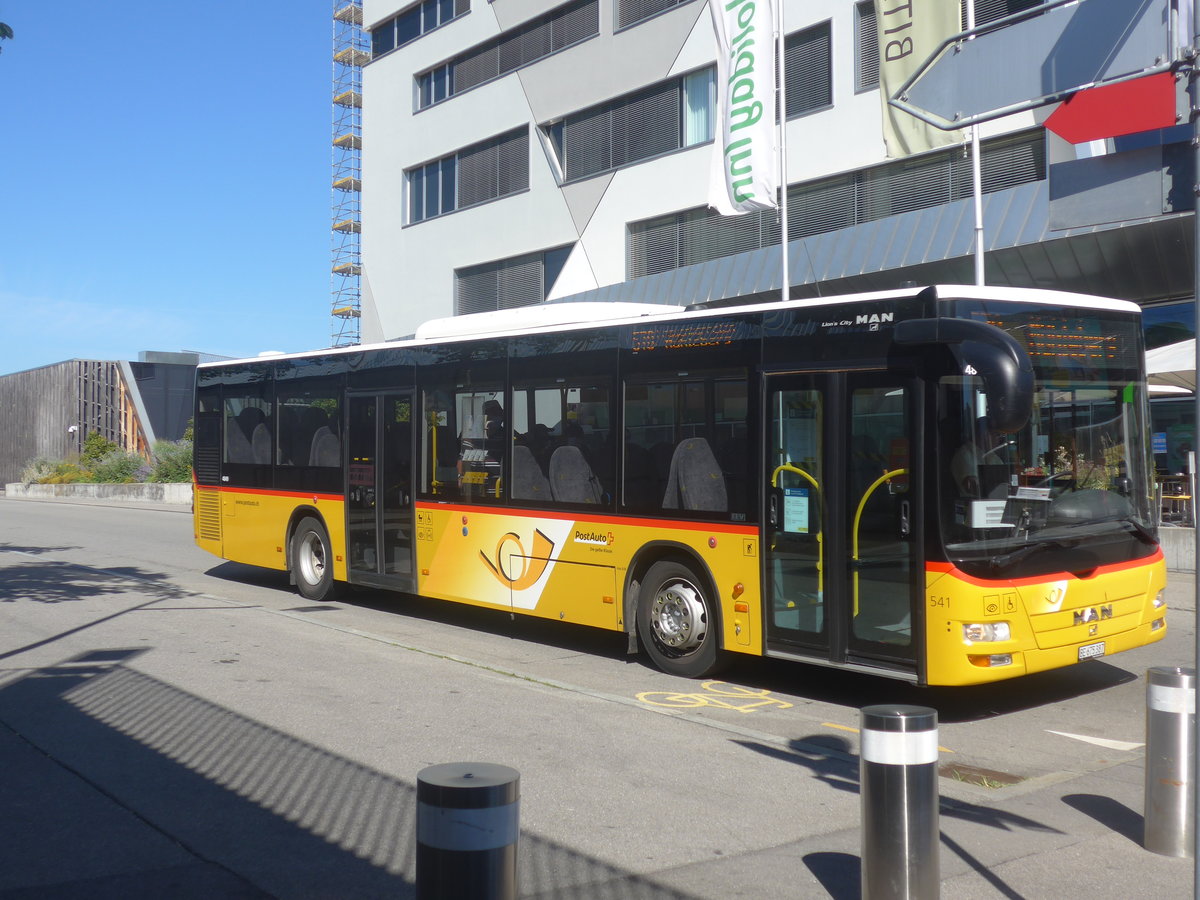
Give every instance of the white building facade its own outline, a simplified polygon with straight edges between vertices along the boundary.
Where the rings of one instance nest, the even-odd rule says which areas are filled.
[[[706,207],[713,151],[715,40],[704,0],[425,0],[417,4],[364,0],[363,20],[372,42],[372,60],[363,68],[362,339],[366,342],[404,337],[428,319],[569,298],[674,303],[730,301],[780,291],[779,216],[771,211],[724,219]],[[970,161],[963,144],[897,161],[885,158],[874,5],[850,0],[785,0],[790,291],[793,296],[973,279]],[[986,126],[982,137],[988,283],[1082,290],[1162,305],[1191,295],[1190,201],[1171,189],[1170,137],[1139,149],[1141,164],[1109,141],[1110,160],[1125,161],[1100,180],[1117,190],[1117,207],[1067,180],[1055,195],[1050,163],[1073,164],[1078,153],[1023,113]],[[981,23],[1030,5],[1022,0],[991,0],[976,5]],[[1130,203],[1157,174],[1163,187],[1147,204]]]

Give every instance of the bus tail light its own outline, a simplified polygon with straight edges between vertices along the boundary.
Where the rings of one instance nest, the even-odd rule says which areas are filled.
[[[1010,627],[1008,622],[996,622],[994,623],[968,623],[963,625],[963,637],[966,642],[971,643],[1006,641],[1010,639],[1011,635]]]

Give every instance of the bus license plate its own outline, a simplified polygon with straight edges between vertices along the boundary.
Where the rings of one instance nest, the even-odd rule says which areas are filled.
[[[1105,642],[1100,642],[1086,645],[1079,647],[1078,654],[1079,661],[1100,657],[1105,654]]]

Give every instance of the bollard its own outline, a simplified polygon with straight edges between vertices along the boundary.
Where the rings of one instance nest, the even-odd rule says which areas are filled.
[[[861,708],[860,779],[862,831],[861,877],[863,900],[938,898],[940,892],[938,758],[937,712],[930,708],[905,705],[882,705]]]
[[[417,828],[416,883],[418,900],[467,896],[481,900],[514,900],[517,896],[517,843],[519,832],[519,772],[507,766],[485,763],[451,763],[430,766],[417,773]]]
[[[1193,857],[1194,784],[1196,760],[1195,746],[1196,670],[1191,668],[1155,667],[1147,671],[1146,737],[1144,818],[1144,847],[1152,852],[1177,857]]]

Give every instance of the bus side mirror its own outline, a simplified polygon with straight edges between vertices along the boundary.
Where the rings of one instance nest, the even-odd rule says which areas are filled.
[[[894,338],[897,343],[908,345],[938,345],[948,347],[958,364],[961,374],[977,376],[982,380],[987,401],[988,428],[999,433],[1013,433],[1027,424],[1032,411],[1034,380],[1032,364],[1025,350],[1009,334],[990,324],[966,319],[932,318],[900,321],[895,327]]]

